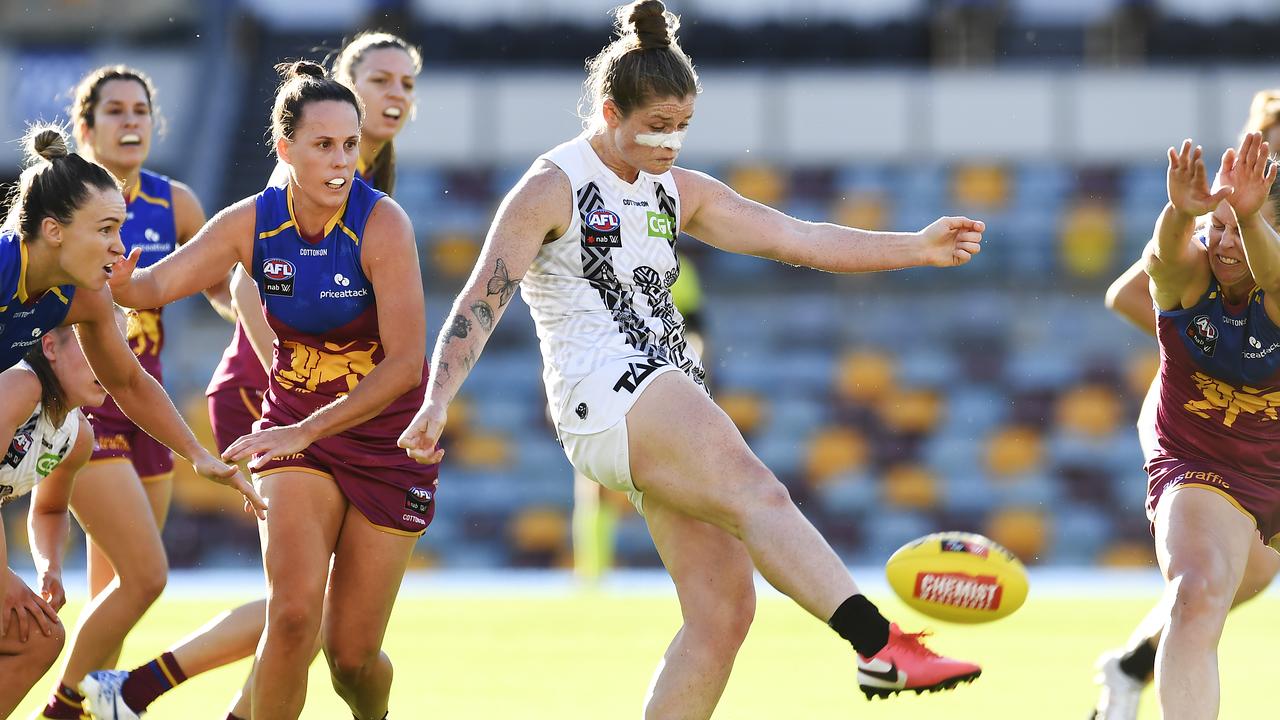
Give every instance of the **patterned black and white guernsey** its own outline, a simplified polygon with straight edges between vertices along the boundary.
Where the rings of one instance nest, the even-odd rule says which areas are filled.
[[[55,427],[43,412],[42,405],[38,403],[26,422],[16,430],[0,464],[0,507],[29,492],[65,458],[75,443],[80,427],[80,413],[77,409],[70,412],[61,426]],[[34,373],[30,366],[23,360],[13,367]]]
[[[607,427],[626,413],[645,386],[664,370],[679,369],[705,390],[705,373],[698,356],[684,338],[684,320],[674,305],[670,291],[680,272],[674,245],[679,231],[680,199],[672,173],[652,175],[641,172],[634,183],[625,182],[605,166],[584,135],[559,146],[542,156],[562,170],[571,182],[575,205],[567,232],[542,247],[522,281],[521,290],[535,322],[544,362],[544,377],[551,413],[558,427],[587,433]]]

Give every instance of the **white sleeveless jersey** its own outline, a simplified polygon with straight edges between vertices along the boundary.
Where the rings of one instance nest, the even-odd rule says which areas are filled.
[[[0,465],[0,507],[25,494],[52,471],[54,467],[64,459],[74,445],[80,426],[80,413],[77,409],[69,413],[60,427],[55,427],[42,412],[42,405],[38,403],[33,414],[15,433]],[[34,372],[24,361],[14,366]]]
[[[673,364],[705,389],[705,373],[696,352],[684,341],[684,320],[674,305],[670,291],[680,271],[674,245],[679,232],[680,202],[676,184],[670,172],[655,176],[641,172],[634,183],[626,183],[604,165],[583,135],[542,155],[569,176],[575,204],[567,232],[542,247],[519,286],[534,319],[544,363],[544,376],[551,413],[558,426],[567,396],[580,381],[602,367],[621,360],[630,360],[613,386],[615,391],[632,394],[658,368]],[[626,411],[634,397],[624,399]]]

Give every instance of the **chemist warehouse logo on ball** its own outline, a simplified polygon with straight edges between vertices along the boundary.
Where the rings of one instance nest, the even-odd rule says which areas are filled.
[[[953,607],[978,610],[994,611],[999,609],[1002,598],[1002,588],[995,576],[974,576],[963,573],[943,573],[921,572],[917,574],[913,593],[914,597],[925,601]]]

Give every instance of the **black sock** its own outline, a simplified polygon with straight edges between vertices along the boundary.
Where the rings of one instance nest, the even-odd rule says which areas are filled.
[[[857,652],[864,657],[870,657],[881,651],[887,643],[889,635],[889,622],[881,614],[874,604],[861,594],[856,594],[845,600],[836,610],[828,622],[829,626],[852,645]]]
[[[1123,655],[1119,662],[1120,669],[1127,675],[1140,682],[1145,682],[1153,674],[1158,644],[1149,639]]]

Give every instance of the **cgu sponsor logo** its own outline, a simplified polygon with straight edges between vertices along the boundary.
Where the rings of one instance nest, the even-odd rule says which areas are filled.
[[[1002,587],[994,576],[974,576],[963,573],[941,573],[921,572],[917,574],[913,595],[922,600],[959,608],[994,611],[1000,607],[1002,596]]]
[[[651,212],[646,212],[648,232],[649,237],[653,237],[665,239],[670,241],[674,239],[674,231],[675,219],[666,213],[657,213]]]
[[[617,230],[620,226],[620,220],[618,215],[610,210],[602,209],[598,209],[590,212],[587,217],[587,224],[593,230],[603,233],[608,233]]]

